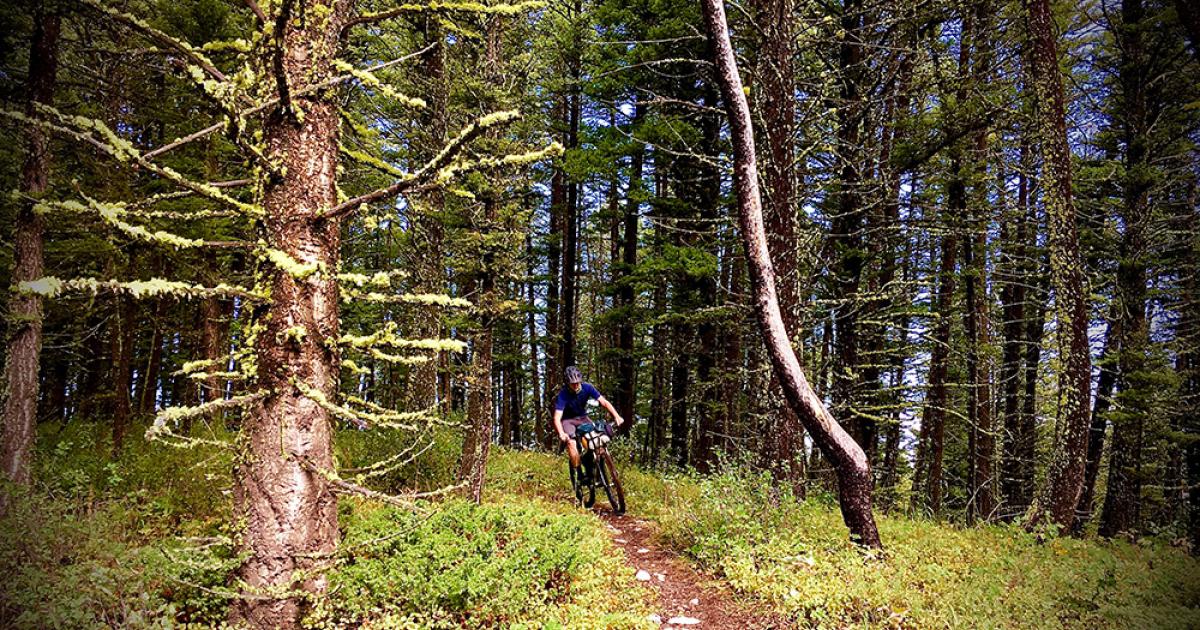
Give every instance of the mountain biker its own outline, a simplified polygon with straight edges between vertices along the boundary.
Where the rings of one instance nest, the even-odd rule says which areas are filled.
[[[564,372],[565,384],[556,398],[553,421],[560,440],[567,445],[569,459],[572,469],[580,469],[580,454],[574,440],[578,426],[590,422],[587,413],[587,404],[589,400],[596,400],[611,416],[616,426],[623,424],[624,420],[607,399],[602,396],[594,386],[583,381],[581,372],[574,366],[568,366]]]

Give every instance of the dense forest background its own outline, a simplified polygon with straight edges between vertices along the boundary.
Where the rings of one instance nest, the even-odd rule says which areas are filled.
[[[0,97],[8,149],[0,157],[5,232],[0,284],[14,287],[5,303],[5,474],[18,485],[63,489],[61,454],[82,443],[117,478],[134,453],[177,447],[200,463],[230,449],[234,508],[257,541],[279,536],[318,556],[338,546],[336,491],[400,504],[452,489],[480,501],[490,448],[559,451],[550,417],[565,367],[576,364],[627,420],[617,443],[622,462],[662,474],[755,471],[770,479],[766,502],[838,495],[835,469],[783,397],[758,328],[731,177],[734,156],[699,3],[677,0],[564,0],[398,5],[380,0],[20,1],[0,7]],[[753,0],[726,8],[757,141],[764,217],[784,324],[813,389],[869,460],[875,511],[960,524],[1037,525],[1039,492],[1060,534],[1159,540],[1200,550],[1200,9],[1186,0],[1004,1]],[[245,542],[241,579],[268,587],[312,560],[276,567],[269,548]],[[296,615],[249,602],[240,617],[259,625]],[[305,503],[303,535],[277,515],[290,500]],[[1055,144],[1053,85],[1061,89],[1061,146]],[[320,592],[323,580],[304,576],[302,589]]]

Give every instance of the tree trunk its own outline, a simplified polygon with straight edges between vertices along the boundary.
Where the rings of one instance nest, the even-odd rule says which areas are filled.
[[[554,169],[551,181],[549,214],[549,232],[547,240],[547,259],[546,336],[544,343],[546,355],[545,396],[546,416],[538,421],[547,423],[546,446],[550,447],[557,443],[557,436],[550,424],[553,401],[563,381],[563,371],[566,365],[562,363],[560,330],[562,306],[561,293],[562,246],[563,218],[566,212],[568,182],[566,173],[560,165]],[[556,121],[567,127],[567,96],[559,96],[556,106]],[[569,141],[564,133],[564,145]]]
[[[132,413],[131,394],[133,374],[132,366],[135,322],[137,306],[131,297],[119,295],[115,297],[116,309],[110,328],[110,350],[113,362],[112,377],[112,388],[113,402],[111,411],[112,439],[112,450],[114,458],[120,453],[130,426]]]
[[[222,346],[222,308],[216,299],[206,299],[201,301],[201,346],[203,353],[203,359],[211,363],[204,370],[209,373],[224,372],[227,367],[223,360],[226,356]],[[223,380],[216,376],[209,376],[201,381],[201,402],[209,402],[223,398]]]
[[[776,265],[779,303],[785,328],[793,333],[799,331],[801,302],[797,264],[799,257],[796,247],[799,225],[799,209],[795,201],[794,148],[795,124],[795,80],[793,64],[794,37],[792,31],[794,4],[792,0],[756,0],[754,7],[755,21],[761,36],[757,73],[759,87],[762,128],[757,137],[765,148],[763,164],[763,211],[771,259]],[[763,456],[774,479],[788,483],[803,496],[803,466],[791,465],[803,451],[803,429],[797,416],[791,409],[776,379],[771,379],[770,412],[775,435],[765,441]]]
[[[153,414],[157,407],[157,398],[160,385],[164,336],[164,321],[167,311],[167,298],[157,298],[155,302],[151,336],[149,344],[150,355],[141,381],[141,385],[137,401],[139,414],[146,415]]]
[[[649,464],[655,464],[659,462],[664,440],[668,409],[667,370],[671,358],[669,327],[660,320],[654,324],[651,334],[651,343],[654,349],[653,361],[650,425],[648,432],[649,448]],[[666,306],[665,287],[662,283],[655,290],[653,301],[655,312],[663,313]]]
[[[1002,495],[1006,510],[1001,516],[1007,520],[1021,514],[1027,506],[1027,502],[1018,510],[1010,510],[1023,492],[1017,448],[1021,427],[1022,346],[1026,341],[1026,287],[1032,267],[1028,264],[1029,248],[1026,244],[1029,238],[1028,201],[1028,178],[1024,168],[1027,164],[1028,144],[1022,140],[1020,151],[1021,171],[1018,175],[1017,207],[1015,215],[1003,222],[1001,236],[1001,259],[997,266],[996,279],[1001,286],[1000,295],[1004,337],[1000,384],[1003,390],[1003,417],[1004,427],[1003,454],[1001,463]]]
[[[678,322],[672,325],[672,357],[670,377],[670,437],[671,455],[676,464],[681,467],[686,466],[689,458],[688,437],[689,430],[688,393],[690,366],[693,350],[691,342],[692,334],[690,324]]]
[[[431,159],[441,151],[446,141],[448,126],[449,87],[446,75],[446,35],[437,16],[427,16],[421,19],[421,28],[425,45],[431,47],[421,55],[420,66],[428,104],[423,113],[422,128],[417,135],[420,159],[424,161]],[[444,253],[445,233],[442,214],[446,208],[444,191],[437,188],[419,197],[421,203],[413,219],[413,233],[421,242],[417,259],[415,283],[419,292],[441,294],[446,292]],[[439,379],[449,379],[449,374],[438,372],[445,359],[445,352],[438,351],[425,362],[416,364],[411,370],[406,403],[412,409],[425,409],[434,405],[439,398]],[[437,306],[416,307],[414,333],[417,338],[442,338],[441,315]]]
[[[835,298],[841,302],[834,312],[834,363],[831,394],[833,411],[845,421],[850,432],[861,444],[865,433],[875,437],[874,421],[858,410],[858,395],[863,379],[860,369],[859,290],[867,258],[863,244],[864,211],[861,193],[865,161],[862,125],[866,104],[861,93],[866,67],[863,42],[865,11],[860,0],[844,0],[841,15],[840,74],[837,141],[838,173],[837,214],[831,223],[834,261],[832,270],[835,280]]]
[[[941,238],[939,271],[940,277],[936,298],[935,311],[937,318],[934,333],[934,344],[931,352],[928,382],[928,392],[921,423],[921,440],[923,445],[922,468],[923,495],[914,487],[914,507],[923,498],[925,510],[933,514],[940,512],[942,499],[942,478],[945,438],[945,420],[948,402],[947,383],[951,326],[951,311],[956,282],[956,264],[957,238],[951,227]],[[952,181],[950,194],[953,198],[955,188]]]
[[[325,19],[288,19],[285,14],[278,19],[281,49],[277,69],[284,74],[292,94],[291,107],[281,106],[266,116],[264,123],[265,156],[284,167],[281,177],[264,176],[262,183],[266,244],[301,264],[320,265],[323,271],[301,278],[278,266],[270,268],[270,299],[260,315],[265,326],[257,341],[258,382],[266,396],[244,416],[235,474],[234,500],[243,528],[241,551],[248,556],[238,572],[250,592],[259,596],[238,601],[231,612],[232,621],[260,628],[298,628],[308,598],[290,594],[297,588],[319,598],[327,588],[326,578],[314,569],[324,555],[334,552],[339,538],[336,500],[325,477],[311,469],[333,470],[331,419],[314,397],[336,398],[340,361],[336,345],[326,341],[339,338],[338,285],[333,271],[339,268],[341,221],[318,218],[318,214],[337,205],[338,112],[333,93],[301,90],[329,78],[349,3],[299,0],[292,11],[305,16],[324,15]],[[306,397],[298,384],[316,393]]]
[[[1117,398],[1119,413],[1113,415],[1113,432],[1108,483],[1099,532],[1103,536],[1111,536],[1136,528],[1140,517],[1142,448],[1144,426],[1150,413],[1152,383],[1145,373],[1150,342],[1146,314],[1147,234],[1150,218],[1149,192],[1155,176],[1151,161],[1148,133],[1150,129],[1146,84],[1150,79],[1147,54],[1142,38],[1145,15],[1141,0],[1123,0],[1122,8],[1120,81],[1124,107],[1125,173],[1123,184],[1123,233],[1117,275],[1117,299],[1120,310]]]
[[[463,491],[466,497],[476,503],[481,503],[494,420],[493,359],[496,315],[501,299],[496,284],[497,278],[495,253],[485,247],[477,276],[470,278],[464,292],[471,295],[478,286],[473,331],[471,374],[468,396],[468,425],[463,447],[458,479],[466,484]],[[497,226],[499,192],[489,190],[484,194],[482,223],[479,230],[483,242],[488,242],[488,237]],[[494,30],[489,28],[489,40],[494,36]]]
[[[714,55],[717,68],[716,76],[730,121],[735,166],[734,179],[742,237],[745,244],[759,325],[764,337],[773,368],[793,409],[812,435],[815,443],[835,466],[838,477],[842,514],[854,540],[865,546],[878,549],[882,546],[871,508],[871,472],[864,453],[829,413],[809,385],[791,346],[789,336],[783,323],[775,288],[775,279],[763,223],[754,144],[748,107],[737,68],[721,0],[702,0],[702,7],[709,37],[714,45]]]
[[[580,208],[579,198],[581,185],[577,182],[568,180],[566,184],[566,195],[563,222],[563,251],[561,296],[562,300],[560,322],[562,337],[559,355],[562,369],[576,364],[576,335],[578,247]],[[572,90],[568,97],[567,125],[565,146],[569,150],[579,147],[579,132],[582,114],[581,73],[581,59],[571,59]],[[575,15],[581,14],[580,0],[575,1]]]
[[[1114,300],[1112,315],[1106,331],[1104,345],[1100,359],[1097,363],[1100,371],[1089,430],[1085,471],[1084,484],[1072,529],[1075,534],[1082,533],[1084,527],[1091,517],[1093,510],[1095,486],[1099,472],[1107,428],[1108,413],[1111,405],[1116,379],[1116,371],[1112,364],[1119,352],[1117,345],[1120,341],[1118,309]]]
[[[529,370],[531,385],[531,394],[530,405],[534,420],[534,435],[537,445],[545,445],[549,437],[549,425],[546,419],[548,415],[547,405],[543,401],[543,393],[539,376],[539,367],[540,363],[536,319],[536,298],[534,265],[535,255],[533,247],[532,232],[527,232],[526,237],[526,249],[528,258],[527,281],[528,300],[527,321],[530,358]]]
[[[1027,320],[1025,360],[1024,365],[1024,390],[1019,432],[1016,437],[1019,472],[1016,478],[1021,491],[1013,508],[1027,508],[1032,505],[1035,488],[1035,473],[1037,461],[1037,390],[1039,378],[1040,362],[1048,312],[1046,303],[1049,298],[1048,255],[1044,255],[1036,276],[1037,287],[1033,293],[1034,315]]]
[[[1059,354],[1063,364],[1060,379],[1060,403],[1054,448],[1044,488],[1030,510],[1029,527],[1033,528],[1046,518],[1063,528],[1070,528],[1082,489],[1089,424],[1091,372],[1088,338],[1088,318],[1084,277],[1084,263],[1081,255],[1072,192],[1072,165],[1066,125],[1064,96],[1059,71],[1056,38],[1049,0],[1026,0],[1031,41],[1031,74],[1038,101],[1037,123],[1041,139],[1044,189],[1043,202],[1047,213],[1051,267],[1051,279],[1055,294]]]
[[[480,503],[485,480],[486,464],[490,448],[493,419],[493,406],[491,380],[493,329],[485,320],[476,333],[473,345],[472,377],[469,389],[467,406],[468,424],[459,470],[459,480],[466,483],[462,493],[474,503]],[[482,280],[483,291],[487,293],[490,279],[485,276]],[[484,320],[490,319],[490,315],[485,315]]]
[[[637,364],[635,352],[634,312],[636,308],[634,283],[631,277],[637,264],[638,232],[640,217],[640,201],[645,153],[645,147],[637,142],[630,163],[629,184],[623,218],[623,229],[621,245],[621,266],[618,281],[617,306],[625,312],[618,326],[618,339],[617,410],[626,421],[621,431],[627,432],[631,430],[636,420]],[[634,115],[631,122],[631,133],[636,133],[646,108],[634,101]]]
[[[31,456],[36,437],[39,363],[42,340],[43,313],[41,296],[10,293],[8,308],[7,354],[5,359],[3,389],[3,442],[0,446],[0,467],[8,480],[22,487],[31,483]],[[39,116],[34,104],[52,104],[57,76],[58,48],[61,20],[58,12],[39,7],[34,17],[34,31],[31,43],[26,112],[28,116]],[[18,209],[14,228],[12,285],[41,278],[43,274],[44,220],[31,203],[22,203]],[[19,189],[22,194],[39,197],[48,187],[51,154],[47,135],[40,126],[24,125],[25,154],[21,170]],[[7,513],[9,501],[8,493],[0,493],[0,517]]]

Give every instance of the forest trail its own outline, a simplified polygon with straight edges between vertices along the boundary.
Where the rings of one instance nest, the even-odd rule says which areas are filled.
[[[627,564],[634,569],[640,582],[655,592],[657,617],[663,628],[734,628],[761,629],[794,627],[784,619],[751,610],[736,601],[726,586],[714,578],[704,575],[675,553],[656,544],[654,540],[655,523],[630,515],[616,515],[606,509],[596,509],[595,513],[604,521],[613,543],[623,551]]]

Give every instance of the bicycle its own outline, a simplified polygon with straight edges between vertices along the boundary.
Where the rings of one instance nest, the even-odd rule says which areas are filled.
[[[575,440],[581,457],[581,466],[579,470],[568,464],[572,485],[577,503],[589,508],[594,505],[597,486],[603,488],[615,515],[623,514],[626,509],[624,492],[617,474],[613,457],[606,447],[610,439],[606,423],[599,421],[584,423],[577,428]],[[583,495],[585,488],[589,494],[585,502]]]

